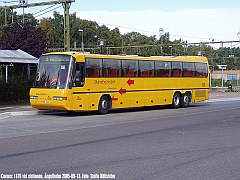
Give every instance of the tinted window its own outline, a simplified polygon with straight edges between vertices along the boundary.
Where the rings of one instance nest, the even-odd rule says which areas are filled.
[[[170,77],[171,69],[171,63],[169,62],[164,62],[156,61],[155,64],[155,76],[158,77]]]
[[[196,71],[196,77],[207,77],[208,75],[208,71],[207,64],[203,63],[195,63]]]
[[[126,60],[122,60],[122,72],[121,76],[124,77],[137,77],[138,75],[138,61]]]
[[[103,76],[106,77],[118,77],[120,75],[121,65],[121,60],[108,59],[104,59],[103,62]]]
[[[153,77],[154,75],[154,61],[139,61],[139,77]]]
[[[181,77],[182,75],[182,63],[180,62],[172,62],[172,77]]]
[[[74,73],[73,71],[73,86],[84,86],[85,72],[84,63],[76,63],[76,68]]]
[[[184,62],[183,65],[183,77],[194,77],[195,75],[195,67],[193,62]]]
[[[69,70],[71,73],[72,69],[71,62],[75,62],[75,58],[71,56],[67,55],[55,54],[57,55],[47,55],[41,56],[39,60],[36,78],[36,87],[53,88],[62,89],[69,88],[69,83],[68,79],[69,75]]]
[[[86,76],[89,77],[102,77],[102,59],[92,59],[88,58],[90,59],[86,59]]]

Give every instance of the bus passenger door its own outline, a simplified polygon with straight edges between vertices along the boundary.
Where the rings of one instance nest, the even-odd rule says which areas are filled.
[[[83,88],[75,87],[77,88],[72,88],[73,91],[72,96],[72,108],[70,108],[74,111],[83,110],[83,111],[85,110],[89,110],[89,104],[88,106],[89,100],[89,94],[80,92],[82,91],[81,89]]]
[[[89,102],[89,94],[90,93],[86,92],[86,88],[84,87],[85,83],[85,64],[83,63],[76,63],[76,66],[74,72],[73,70],[72,87],[72,109],[73,111],[82,110],[88,110],[89,108],[88,104]]]

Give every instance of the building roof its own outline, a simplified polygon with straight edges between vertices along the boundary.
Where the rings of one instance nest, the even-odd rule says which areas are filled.
[[[240,70],[224,70],[224,74],[240,74]],[[222,74],[222,70],[215,70],[211,73],[214,74]]]
[[[31,55],[19,49],[17,50],[0,50],[0,63],[27,63],[34,64],[38,63],[38,59]]]

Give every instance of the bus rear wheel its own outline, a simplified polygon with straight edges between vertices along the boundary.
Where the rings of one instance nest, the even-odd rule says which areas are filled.
[[[108,112],[109,107],[110,103],[108,97],[106,96],[102,96],[99,101],[98,108],[99,115],[100,114],[107,114]]]
[[[172,102],[172,106],[173,108],[177,108],[180,107],[180,94],[178,93],[174,93]]]
[[[189,106],[190,101],[190,97],[189,93],[186,93],[182,95],[180,99],[181,108],[182,106],[184,108]]]

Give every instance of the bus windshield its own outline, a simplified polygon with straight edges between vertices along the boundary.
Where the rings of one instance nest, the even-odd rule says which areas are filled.
[[[40,57],[38,65],[36,79],[36,84],[35,82],[36,87],[43,88],[64,89],[69,88],[70,86],[73,62],[75,61],[75,58],[71,56],[67,55],[54,54],[52,55],[44,55]]]

